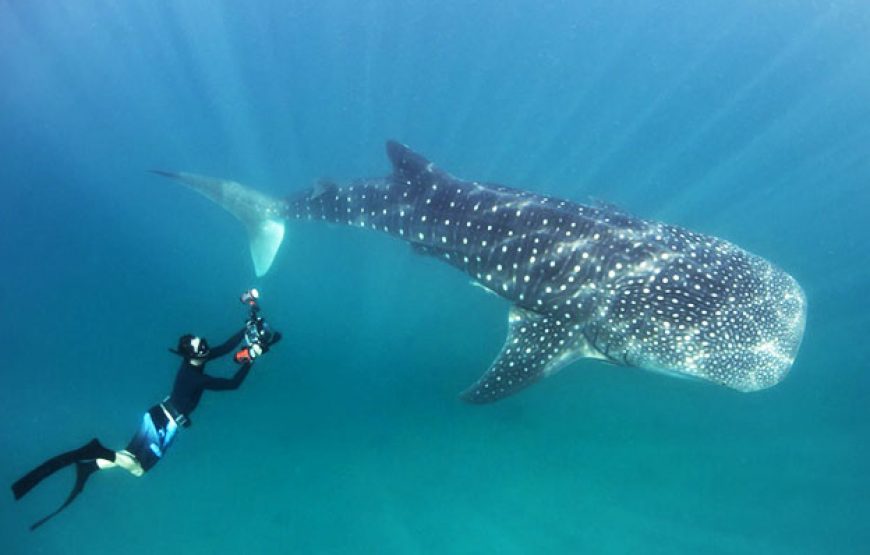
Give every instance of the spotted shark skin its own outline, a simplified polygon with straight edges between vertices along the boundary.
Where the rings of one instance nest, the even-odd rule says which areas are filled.
[[[259,214],[243,220],[250,229],[273,229],[281,220],[318,220],[380,231],[410,243],[416,251],[436,257],[470,275],[478,284],[511,302],[506,342],[490,368],[460,396],[471,403],[485,403],[504,398],[582,358],[599,359],[622,365],[704,380],[745,392],[761,390],[779,383],[793,365],[804,331],[807,300],[796,280],[770,263],[724,240],[663,223],[639,219],[612,208],[585,205],[503,186],[456,179],[404,145],[390,141],[386,149],[394,171],[385,178],[360,180],[343,187],[324,183],[286,199],[271,201],[251,190]],[[239,208],[203,190],[203,184],[233,191],[232,198],[238,200],[240,184],[187,174],[162,173],[190,185],[235,214]],[[252,252],[257,256],[252,233]]]

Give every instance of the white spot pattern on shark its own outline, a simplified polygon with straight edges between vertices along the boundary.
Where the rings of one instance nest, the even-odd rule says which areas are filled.
[[[205,194],[241,218],[249,228],[274,230],[278,219],[320,220],[381,230],[410,243],[416,251],[439,258],[471,276],[476,284],[512,302],[507,341],[489,370],[461,396],[471,402],[490,402],[511,394],[579,358],[600,358],[619,364],[711,381],[741,391],[754,391],[777,384],[791,368],[804,332],[806,305],[804,293],[793,278],[765,260],[726,241],[667,224],[639,219],[607,206],[588,206],[499,185],[464,181],[448,175],[420,155],[393,141],[386,146],[394,172],[385,178],[360,180],[345,188],[323,184],[282,201],[266,200],[253,190],[249,194],[261,217],[232,205],[245,196],[238,191],[239,184],[184,174],[169,174]],[[271,261],[277,248],[273,239],[260,246],[252,239],[253,259]],[[231,184],[232,196],[214,194],[215,183]],[[274,249],[258,256],[257,248]]]

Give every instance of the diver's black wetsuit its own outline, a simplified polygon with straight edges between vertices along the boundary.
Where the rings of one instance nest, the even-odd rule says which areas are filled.
[[[205,374],[205,363],[230,353],[244,339],[245,327],[220,345],[210,350],[206,357],[198,360],[203,362],[199,365],[194,365],[189,358],[184,358],[177,374],[171,395],[161,403],[150,408],[144,415],[139,429],[125,449],[133,454],[145,472],[149,471],[163,456],[173,441],[179,426],[190,426],[190,413],[197,407],[204,390],[230,390],[238,388],[248,374],[251,367],[251,362],[244,363],[232,378],[219,378]]]
[[[178,371],[169,400],[176,410],[188,418],[198,405],[204,390],[236,390],[246,378],[251,367],[250,363],[243,364],[232,378],[222,378],[210,376],[204,373],[204,364],[197,366],[193,365],[189,359],[184,359]],[[235,347],[239,345],[245,334],[245,327],[219,346],[212,348],[205,362],[221,357],[233,351]]]

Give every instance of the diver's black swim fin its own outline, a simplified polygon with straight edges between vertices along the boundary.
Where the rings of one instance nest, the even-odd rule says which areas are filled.
[[[16,500],[21,498],[43,480],[59,470],[72,464],[76,464],[76,481],[70,494],[64,503],[55,511],[32,525],[31,530],[35,529],[67,507],[78,495],[82,491],[87,480],[99,468],[94,459],[101,458],[111,461],[115,461],[115,452],[106,448],[95,438],[80,448],[60,454],[44,462],[12,485],[12,489]]]
[[[78,495],[82,491],[87,480],[91,475],[99,469],[95,461],[91,460],[86,462],[76,461],[76,482],[71,492],[65,502],[57,509],[48,515],[44,517],[30,526],[30,531],[34,530],[65,509]]]
[[[47,460],[12,485],[14,497],[17,501],[44,479],[61,469],[73,463],[101,458],[114,461],[115,453],[102,445],[95,437],[89,442],[80,448],[66,452]]]

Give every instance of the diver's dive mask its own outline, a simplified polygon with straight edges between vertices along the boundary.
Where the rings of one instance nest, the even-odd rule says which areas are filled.
[[[185,334],[179,338],[177,348],[169,350],[187,359],[200,360],[207,358],[210,352],[209,345],[205,339],[191,334]]]
[[[198,337],[193,337],[190,342],[190,348],[191,358],[202,359],[206,358],[210,352],[210,349],[206,340],[206,339]]]

